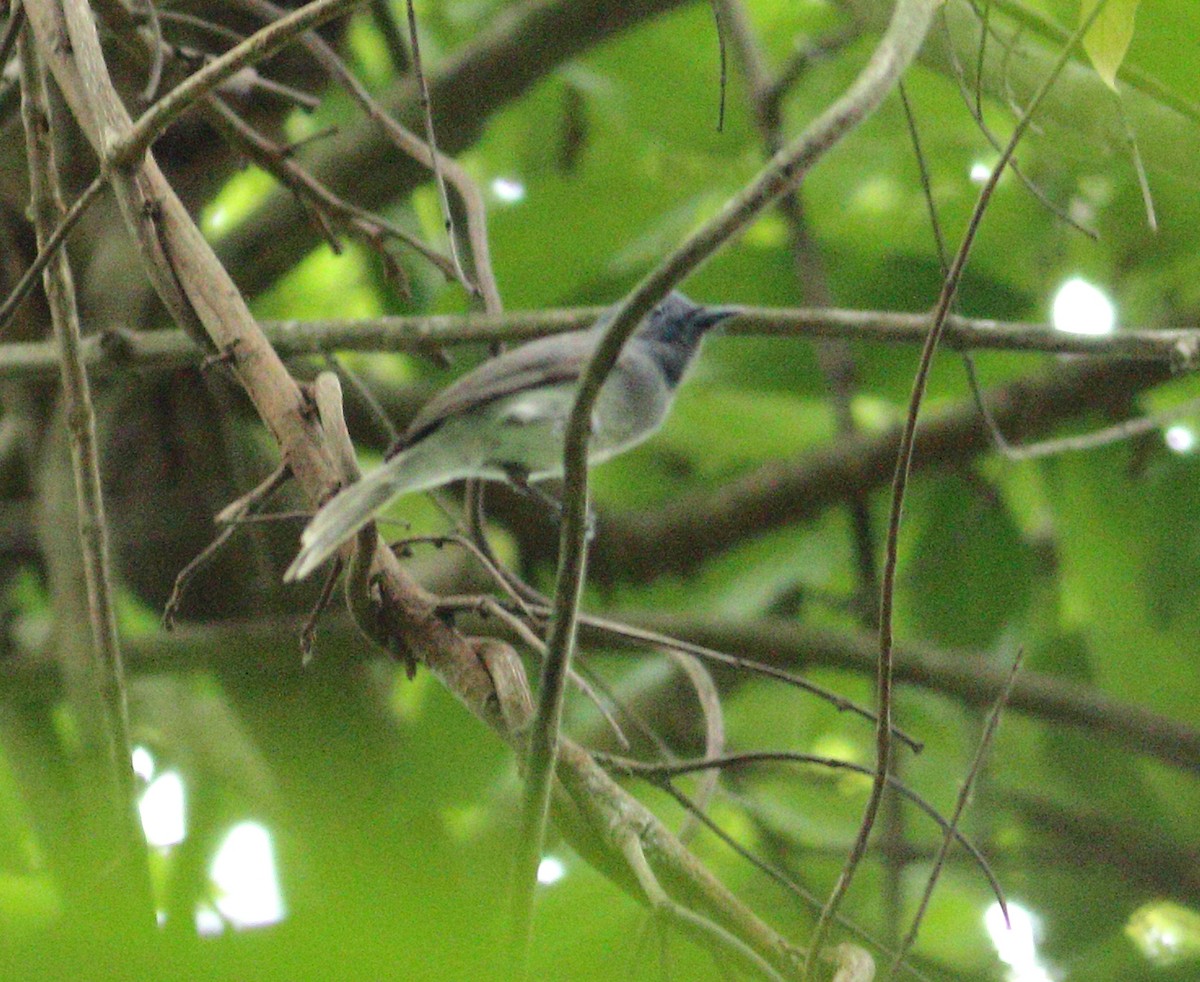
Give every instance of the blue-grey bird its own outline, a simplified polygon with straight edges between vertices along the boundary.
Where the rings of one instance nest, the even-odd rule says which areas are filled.
[[[613,316],[610,310],[590,329],[539,339],[487,361],[434,396],[413,421],[379,468],[337,493],[316,514],[302,533],[300,552],[283,577],[288,581],[303,579],[395,498],[465,479],[506,480],[524,489],[529,482],[562,476],[565,431],[581,374]],[[736,308],[700,306],[675,291],[653,309],[625,345],[594,406],[588,464],[601,463],[645,440],[657,430],[667,416],[678,385],[708,329],[738,312]]]

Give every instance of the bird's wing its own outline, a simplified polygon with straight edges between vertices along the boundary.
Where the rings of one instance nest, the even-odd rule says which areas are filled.
[[[485,362],[435,395],[422,409],[407,430],[388,453],[390,457],[426,436],[447,420],[528,388],[559,385],[577,381],[599,338],[593,329],[536,340]]]

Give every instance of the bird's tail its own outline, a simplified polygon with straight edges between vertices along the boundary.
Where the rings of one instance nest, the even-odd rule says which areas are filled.
[[[349,538],[365,525],[392,499],[405,490],[404,482],[398,482],[396,470],[388,463],[358,481],[342,489],[319,510],[302,533],[300,551],[284,575],[284,580],[289,582],[303,579],[324,562]]]

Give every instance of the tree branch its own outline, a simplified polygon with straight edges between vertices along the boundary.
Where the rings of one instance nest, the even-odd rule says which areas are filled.
[[[64,251],[53,251],[42,277],[60,358],[63,401],[74,475],[79,542],[87,591],[87,607],[91,636],[91,656],[84,685],[88,690],[86,702],[75,706],[86,759],[96,770],[86,778],[100,780],[106,827],[115,841],[94,844],[101,850],[100,877],[108,884],[102,894],[122,898],[120,906],[111,912],[119,920],[131,917],[133,929],[149,929],[155,920],[145,841],[138,816],[130,743],[128,702],[109,571],[108,540],[100,478],[95,419],[86,374],[79,356],[80,327],[71,267]],[[29,166],[31,210],[39,248],[48,252],[47,243],[65,212],[59,185],[47,88],[31,31],[21,36],[22,115]]]
[[[792,143],[776,154],[763,170],[711,220],[693,234],[651,273],[617,306],[611,322],[583,372],[566,431],[564,454],[564,504],[554,605],[536,712],[529,731],[529,768],[522,817],[522,839],[518,855],[518,887],[527,893],[516,898],[518,917],[529,923],[536,869],[541,850],[567,674],[574,645],[579,602],[584,576],[587,517],[587,462],[593,405],[625,342],[652,306],[783,194],[798,184],[817,161],[879,106],[921,46],[941,0],[898,0],[887,32],[851,86]]]

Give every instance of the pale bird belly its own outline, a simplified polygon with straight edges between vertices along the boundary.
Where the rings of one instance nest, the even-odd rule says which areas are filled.
[[[511,465],[520,468],[533,480],[561,477],[566,424],[577,392],[575,386],[562,386],[532,394],[519,394],[496,401],[450,423],[481,476],[502,480]],[[589,464],[601,463],[643,441],[656,430],[665,414],[667,398],[652,388],[630,387],[618,372],[602,390],[593,415],[593,431],[589,447]],[[622,410],[614,413],[612,400],[621,400]]]

